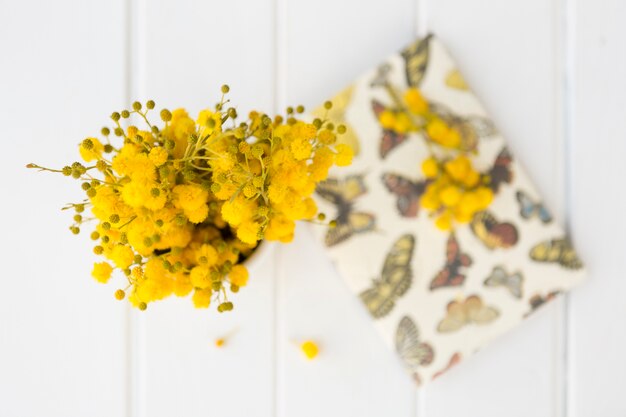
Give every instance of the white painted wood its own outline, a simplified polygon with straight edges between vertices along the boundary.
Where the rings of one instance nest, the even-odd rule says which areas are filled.
[[[278,375],[279,417],[299,416],[342,415],[374,416],[391,415],[400,417],[413,415],[415,406],[415,386],[379,336],[359,300],[348,289],[308,230],[300,225],[295,243],[284,247],[280,254],[280,289],[278,301],[281,322],[278,329],[280,347]],[[413,2],[405,0],[380,2],[344,1],[340,2],[325,0],[316,2],[292,0],[286,2],[286,66],[284,77],[287,104],[318,105],[346,86],[363,72],[380,63],[384,58],[413,40],[415,27]],[[322,353],[314,362],[306,362],[298,348],[298,343],[310,338],[320,343]]]
[[[442,39],[456,59],[469,84],[483,102],[517,158],[528,170],[553,210],[561,209],[561,172],[558,117],[559,65],[557,61],[556,10],[551,2],[540,0],[517,2],[494,2],[482,0],[429,0],[420,10],[428,15],[419,19]],[[559,363],[556,352],[561,348],[555,330],[560,326],[558,305],[550,305],[542,312],[483,350],[440,381],[427,388],[421,396],[422,416],[478,415],[487,416],[553,416],[559,407],[558,388],[554,375]]]
[[[125,366],[125,308],[113,298],[114,288],[100,285],[90,277],[92,259],[89,235],[73,236],[68,230],[73,213],[59,211],[68,202],[83,199],[79,184],[60,175],[27,171],[24,167],[29,161],[58,168],[79,158],[77,145],[85,137],[96,134],[107,121],[111,110],[122,105],[124,97],[124,32],[117,27],[124,17],[124,3],[120,0],[97,3],[62,0],[51,2],[0,2],[0,142],[0,170],[3,180],[0,214],[4,224],[0,239],[0,260],[2,264],[2,289],[0,293],[0,415],[16,417],[37,416],[120,416],[125,414],[127,376]]]
[[[187,299],[153,305],[138,326],[146,338],[138,340],[137,356],[142,360],[138,390],[146,398],[137,410],[140,416],[268,416],[273,415],[274,399],[273,383],[274,265],[269,258],[252,276],[249,284],[234,299],[235,311],[221,315],[214,309],[197,311]],[[211,106],[219,100],[221,83],[231,84],[231,99],[243,117],[254,107],[271,112],[274,68],[273,41],[273,10],[270,0],[238,2],[163,1],[141,2],[138,7],[138,41],[137,52],[140,57],[137,67],[137,91],[141,98],[154,98],[158,107],[186,107],[194,117],[198,110]],[[224,349],[214,347],[214,339],[231,334]]]
[[[400,417],[413,415],[416,387],[396,357],[390,351],[373,327],[369,314],[355,295],[350,291],[325,255],[323,247],[313,237],[307,225],[299,225],[295,242],[282,248],[279,267],[281,291],[279,299],[282,318],[285,322],[279,337],[282,353],[279,357],[280,399],[278,416],[318,416],[323,415],[342,416],[347,415],[370,416],[391,415]],[[320,345],[320,355],[313,361],[308,361],[299,349],[299,344],[310,338]]]
[[[573,45],[574,63],[572,128],[573,140],[569,149],[570,171],[570,205],[573,236],[591,272],[591,278],[588,284],[571,296],[570,336],[571,344],[569,376],[570,382],[569,403],[572,417],[626,415],[626,404],[623,400],[622,387],[626,386],[626,360],[624,354],[626,343],[626,331],[623,322],[626,312],[623,295],[626,291],[626,282],[623,277],[626,270],[625,244],[623,238],[626,233],[626,198],[623,191],[626,174],[625,156],[626,108],[626,48],[624,43],[626,29],[622,23],[626,17],[626,3],[618,0],[591,1],[581,0],[575,2],[576,10],[575,38]]]

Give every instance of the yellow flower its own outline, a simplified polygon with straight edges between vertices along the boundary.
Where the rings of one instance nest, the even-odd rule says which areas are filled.
[[[441,203],[439,197],[435,184],[430,184],[427,188],[426,192],[425,192],[420,200],[420,205],[424,208],[428,210],[435,210],[439,208]]]
[[[260,225],[258,222],[246,221],[239,226],[236,233],[237,237],[243,242],[252,245],[256,243],[259,239]]]
[[[216,264],[218,259],[218,254],[215,248],[211,245],[207,244],[202,244],[196,251],[195,255],[197,263],[206,266],[211,266]]]
[[[432,157],[430,157],[423,161],[422,166],[422,170],[426,178],[434,178],[438,175],[439,171],[439,165],[436,159]]]
[[[449,207],[452,207],[457,205],[461,199],[462,194],[458,187],[450,185],[444,188],[440,191],[439,196],[440,201],[445,205]]]
[[[478,210],[483,210],[487,208],[492,202],[494,197],[493,192],[490,188],[486,187],[481,187],[476,190],[476,194],[478,201]]]
[[[197,124],[205,129],[204,132],[206,134],[210,134],[214,132],[221,132],[222,124],[221,126],[222,114],[219,112],[213,112],[207,109],[200,112],[197,119]],[[208,124],[211,120],[212,125]]]
[[[194,210],[185,210],[185,214],[186,214],[190,222],[196,224],[202,223],[207,217],[208,215],[208,206],[205,204]]]
[[[295,229],[295,223],[283,215],[278,215],[271,219],[267,228],[264,235],[265,239],[270,240],[280,241],[284,243],[292,242]]]
[[[91,137],[84,140],[79,146],[79,150],[80,154],[84,161],[89,162],[95,160],[100,159],[103,151],[104,147],[100,141],[96,138]]]
[[[465,155],[461,155],[456,158],[445,163],[445,168],[447,172],[453,179],[457,181],[461,181],[465,179],[467,175],[471,173],[472,169],[471,161]]]
[[[203,266],[197,266],[192,269],[189,276],[192,286],[198,288],[203,289],[211,287],[211,277],[210,279],[211,271],[208,266],[201,265]]]
[[[411,121],[407,114],[403,113],[398,113],[400,114],[397,114],[393,129],[394,130],[399,133],[406,133],[413,128],[412,122]]]
[[[428,104],[421,94],[420,91],[414,88],[409,88],[406,92],[404,96],[404,100],[408,107],[411,112],[415,114],[421,114],[425,113],[428,109]]]
[[[446,212],[443,213],[436,219],[435,224],[438,229],[445,231],[450,230],[452,227],[452,221],[450,213],[446,211]]]
[[[180,108],[173,111],[170,123],[162,132],[164,136],[174,141],[175,146],[172,152],[175,158],[182,158],[187,147],[190,135],[196,131],[196,126],[193,120],[189,116],[185,109]]]
[[[396,123],[396,117],[394,113],[389,110],[385,110],[380,113],[379,117],[379,121],[381,125],[384,129],[393,129]]]
[[[339,166],[347,166],[351,164],[354,154],[353,149],[349,145],[345,144],[338,144],[335,148],[337,152],[335,159],[335,163]]]
[[[295,160],[302,160],[307,159],[310,157],[312,150],[312,146],[310,142],[306,140],[302,139],[298,139],[291,142],[290,147],[292,153],[293,153]]]
[[[319,349],[318,345],[314,342],[310,340],[303,342],[300,347],[303,353],[307,359],[312,360],[316,357],[317,357],[319,353]]]
[[[438,143],[443,146],[451,148],[458,148],[461,144],[461,138],[459,132],[455,129],[449,127],[442,119],[435,119],[427,124],[426,131],[430,139]]]
[[[182,297],[186,296],[190,293],[193,288],[193,286],[190,281],[189,275],[185,274],[177,274],[174,283],[173,291],[176,296]]]
[[[70,206],[75,209],[73,231],[89,216],[83,212],[91,210],[97,222],[90,237],[95,242],[94,253],[108,260],[94,264],[92,276],[100,282],[108,282],[114,268],[123,269],[131,288],[116,290],[117,299],[126,299],[135,307],[145,311],[149,303],[172,295],[185,296],[193,292],[192,301],[196,307],[205,308],[210,305],[213,291],[220,291],[218,311],[231,311],[233,307],[225,292],[229,290],[235,292],[248,283],[248,271],[241,263],[254,249],[260,239],[288,242],[294,238],[295,221],[314,218],[318,208],[312,196],[318,183],[327,178],[330,167],[350,165],[354,152],[347,144],[337,144],[337,138],[344,126],[335,129],[328,120],[309,123],[298,119],[301,109],[285,118],[251,111],[249,122],[240,124],[228,100],[223,99],[215,107],[201,111],[194,121],[184,109],[160,110],[161,125],[145,120],[147,127],[133,125],[133,119],[146,119],[143,103],[134,102],[131,109],[111,114],[116,127],[102,129],[102,135],[117,142],[104,145],[97,138],[86,138],[79,146],[80,155],[87,162],[98,162],[86,167],[78,163],[61,169],[65,176],[94,178],[79,182],[88,199]],[[384,126],[405,130],[415,129],[407,114],[395,114],[388,110],[380,116]],[[412,93],[406,95],[407,105],[415,107],[419,97]],[[147,101],[144,108],[155,109],[154,101]],[[487,201],[489,196],[482,191],[480,202]],[[222,92],[227,93],[229,88],[223,85]]]
[[[117,267],[121,269],[125,269],[129,267],[134,261],[134,253],[132,249],[128,246],[124,245],[115,245],[112,250],[109,257],[114,263]]]
[[[192,299],[193,303],[196,308],[208,308],[211,302],[212,292],[209,288],[204,289],[196,289],[193,294]]]
[[[152,163],[157,167],[158,167],[162,165],[167,161],[168,155],[167,151],[162,147],[155,147],[150,150],[149,154],[149,158]]]
[[[208,199],[208,191],[207,191],[196,185],[178,185],[173,188],[174,205],[185,210],[196,210],[206,203]]]
[[[324,129],[319,132],[319,141],[323,144],[329,145],[335,143],[336,139],[336,135],[328,129]]]
[[[103,283],[107,283],[111,276],[113,269],[109,263],[105,262],[94,263],[94,269],[93,267],[92,275],[98,282]]]
[[[243,287],[247,284],[249,275],[247,270],[245,266],[237,264],[233,266],[229,274],[229,279],[230,283],[235,285],[239,287]]]

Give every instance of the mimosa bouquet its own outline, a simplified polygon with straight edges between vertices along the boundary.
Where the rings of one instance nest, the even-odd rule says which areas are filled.
[[[106,260],[94,264],[92,275],[98,282],[108,283],[116,270],[121,271],[115,298],[128,300],[134,306],[144,311],[149,303],[172,295],[191,296],[194,305],[201,309],[215,303],[220,312],[234,309],[228,293],[237,293],[248,282],[248,271],[243,263],[263,240],[290,242],[293,238],[296,220],[324,219],[311,196],[319,182],[325,180],[332,165],[345,166],[351,163],[353,152],[349,146],[335,142],[345,129],[319,117],[309,123],[297,118],[304,110],[302,106],[287,109],[285,116],[271,116],[253,111],[246,121],[239,122],[237,111],[225,98],[230,88],[225,85],[222,89],[222,99],[212,109],[202,110],[194,121],[184,109],[159,111],[162,123],[156,124],[147,116],[156,107],[153,101],[133,103],[132,109],[111,114],[114,126],[101,129],[102,139],[88,137],[78,145],[82,160],[57,170],[29,164],[29,168],[62,173],[79,181],[86,195],[84,200],[64,207],[75,212],[70,230],[77,235],[88,222],[94,225],[90,235],[94,243],[93,252]],[[324,106],[329,110],[333,105],[328,101]],[[137,119],[142,127],[132,123]]]

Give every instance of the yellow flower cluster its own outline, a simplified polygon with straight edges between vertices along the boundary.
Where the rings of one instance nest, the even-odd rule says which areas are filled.
[[[160,111],[162,126],[153,125],[146,116],[155,106],[153,101],[133,103],[132,110],[112,113],[114,128],[102,128],[103,141],[91,136],[80,143],[79,152],[84,162],[76,162],[57,171],[32,164],[28,167],[57,172],[82,181],[81,185],[86,194],[85,201],[66,207],[75,210],[74,223],[70,228],[75,235],[89,219],[82,214],[89,207],[97,223],[91,237],[96,243],[94,253],[107,259],[94,265],[92,276],[100,283],[108,282],[117,268],[126,276],[127,285],[115,292],[116,298],[128,300],[143,311],[149,303],[172,295],[191,296],[194,306],[204,308],[215,302],[219,312],[231,310],[233,305],[228,299],[227,289],[234,294],[248,282],[248,272],[243,263],[262,239],[287,242],[292,241],[296,220],[312,219],[318,212],[311,196],[318,182],[326,179],[330,166],[351,164],[352,152],[346,145],[336,144],[336,136],[346,129],[319,118],[308,124],[295,116],[305,110],[300,106],[295,110],[288,107],[286,116],[271,117],[254,111],[245,122],[237,122],[237,111],[232,107],[226,108],[225,96],[229,86],[222,86],[222,100],[214,108],[201,111],[195,121],[184,109]],[[130,123],[131,117],[139,118],[145,126],[143,130]],[[110,141],[111,133],[121,139],[119,147]]]
[[[384,109],[378,116],[381,127],[403,134],[413,132],[422,132],[428,140],[446,148],[459,149],[462,144],[460,132],[453,127],[448,125],[444,120],[435,113],[431,111],[429,104],[420,91],[415,88],[409,88],[401,99],[397,92],[388,86],[392,95],[396,101],[396,107]]]
[[[474,169],[469,158],[464,155],[459,155],[452,159],[442,162],[433,157],[426,159],[422,164],[422,170],[425,176],[430,180],[420,201],[422,207],[432,212],[436,216],[435,225],[442,230],[448,230],[452,228],[453,222],[466,223],[470,221],[475,213],[486,209],[493,200],[493,191],[485,184],[489,179]]]
[[[395,105],[382,111],[378,115],[381,126],[401,134],[412,132],[422,133],[431,156],[422,163],[422,171],[427,180],[427,186],[420,200],[420,205],[429,211],[435,219],[435,224],[439,229],[446,230],[453,228],[454,222],[468,223],[476,212],[486,209],[493,201],[493,192],[489,186],[490,179],[488,175],[482,174],[473,167],[468,150],[464,147],[460,132],[431,110],[429,103],[417,89],[409,88],[402,97],[391,84],[385,85]]]

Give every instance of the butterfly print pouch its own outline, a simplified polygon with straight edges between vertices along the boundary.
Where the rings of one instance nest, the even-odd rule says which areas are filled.
[[[538,308],[581,282],[585,275],[581,260],[543,202],[536,189],[475,96],[466,85],[455,63],[437,38],[429,36],[418,40],[359,78],[334,98],[332,109],[318,108],[313,115],[346,126],[346,133],[338,139],[354,147],[355,158],[352,166],[334,172],[315,190],[318,206],[334,224],[333,228],[312,226],[341,275],[362,302],[366,313],[413,380],[419,383],[429,382],[455,367],[500,335],[515,327]],[[429,133],[399,132],[382,127],[381,115],[395,104],[389,85],[401,92],[416,87],[427,102],[428,110],[458,132],[461,149],[472,153],[475,167],[486,177],[494,197],[488,208],[473,215],[466,224],[457,225],[452,232],[437,229],[428,211],[421,208],[420,201],[431,181],[423,176],[419,166],[429,155],[425,140]]]

